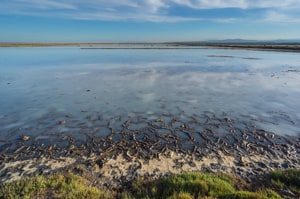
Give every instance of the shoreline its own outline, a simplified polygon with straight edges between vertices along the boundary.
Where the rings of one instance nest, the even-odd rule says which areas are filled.
[[[218,43],[196,42],[192,42],[184,43],[186,42],[163,43],[25,43],[19,42],[21,43],[15,42],[0,42],[0,48],[21,47],[78,47],[85,50],[88,49],[136,49],[134,50],[153,49],[161,50],[170,49],[188,49],[192,48],[199,49],[211,48],[230,49],[258,50],[265,51],[289,52],[293,52],[297,53],[300,52],[300,43]]]
[[[168,124],[164,123],[163,119],[148,121],[148,125],[134,130],[130,127],[139,124],[129,120],[122,124],[123,130],[119,134],[112,128],[110,134],[105,137],[90,136],[86,141],[78,140],[70,135],[62,135],[53,143],[47,142],[47,137],[23,135],[16,143],[6,143],[2,140],[0,160],[0,182],[4,183],[30,176],[49,174],[60,172],[70,172],[88,176],[99,186],[117,189],[121,189],[140,177],[148,179],[157,179],[167,175],[188,172],[209,172],[214,173],[221,172],[239,177],[250,183],[257,182],[257,176],[262,176],[275,169],[300,168],[300,138],[296,136],[280,136],[248,125],[242,129],[238,129],[242,122],[227,117],[223,118],[210,118],[204,123],[197,123],[196,119],[190,123],[182,123],[178,120],[173,120]],[[192,123],[205,127],[203,131],[196,131],[191,128]],[[218,127],[227,131],[224,135],[214,132]],[[67,121],[57,123],[57,125],[66,125]],[[121,138],[117,139],[111,139],[116,136]],[[152,138],[150,132],[154,133]]]
[[[71,153],[78,153],[73,157],[50,157],[52,156],[19,160],[3,161],[0,166],[0,174],[1,172],[0,183],[6,183],[21,179],[25,177],[32,177],[38,175],[46,175],[60,173],[71,173],[86,177],[94,182],[94,186],[103,187],[111,190],[126,189],[127,186],[139,178],[154,180],[160,179],[166,176],[188,172],[217,173],[222,173],[231,175],[242,179],[249,184],[256,185],[263,183],[258,178],[263,176],[276,169],[300,168],[299,163],[299,155],[288,155],[287,157],[274,155],[270,152],[264,152],[264,154],[253,153],[249,154],[242,154],[235,151],[231,153],[226,153],[220,150],[201,157],[194,154],[186,154],[174,151],[168,149],[160,154],[156,157],[148,158],[143,158],[128,154],[127,152],[113,153],[103,156],[101,154],[85,155],[75,150]]]

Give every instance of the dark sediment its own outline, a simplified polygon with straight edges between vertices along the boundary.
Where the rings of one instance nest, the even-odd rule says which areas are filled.
[[[183,117],[179,115],[163,114],[153,119],[149,119],[143,114],[136,114],[130,117],[116,116],[106,120],[100,115],[88,115],[85,122],[76,121],[67,115],[63,120],[53,121],[53,128],[46,130],[50,132],[37,135],[29,135],[23,134],[17,139],[7,140],[0,140],[0,147],[0,181],[4,182],[24,176],[62,171],[71,171],[87,175],[96,182],[105,186],[120,187],[124,186],[139,176],[157,178],[170,173],[176,173],[186,171],[203,171],[232,173],[245,179],[250,182],[254,176],[261,175],[274,169],[300,168],[300,138],[296,136],[282,136],[266,131],[255,126],[255,122],[247,122],[232,118],[225,114],[217,115],[210,112],[206,112],[200,115],[192,115]],[[33,131],[38,133],[39,129],[16,129],[15,134]],[[53,132],[58,128],[67,128],[62,132]]]

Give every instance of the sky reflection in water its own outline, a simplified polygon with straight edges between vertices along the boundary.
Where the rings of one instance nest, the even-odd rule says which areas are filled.
[[[258,127],[278,134],[299,135],[300,111],[300,56],[296,53],[211,49],[169,50],[83,50],[76,48],[1,48],[0,53],[0,133],[0,138],[5,139],[16,129],[20,127],[37,127],[41,129],[56,124],[59,119],[66,116],[84,122],[88,114],[101,114],[104,120],[119,115],[127,118],[138,114],[142,114],[150,119],[158,118],[163,113],[179,114],[183,112],[187,115],[200,114],[206,111],[214,112],[218,115],[225,113],[230,117],[242,120],[255,122]],[[68,131],[62,127],[60,131]]]

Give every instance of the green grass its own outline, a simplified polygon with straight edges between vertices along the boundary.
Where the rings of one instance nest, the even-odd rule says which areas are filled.
[[[281,199],[281,197],[275,192],[269,189],[268,189],[264,191],[253,192],[245,191],[236,191],[235,193],[231,194],[226,194],[221,196],[220,198],[225,199]]]
[[[33,198],[60,198],[64,199],[73,198],[109,198],[108,192],[103,192],[96,188],[87,186],[87,180],[79,176],[70,174],[68,175],[51,175],[46,177],[44,176],[39,176],[32,178],[25,178],[21,180],[6,184],[0,188],[0,198],[15,199],[22,198],[26,199]]]
[[[226,199],[265,199],[270,198],[277,199],[281,198],[277,193],[269,189],[262,191],[253,192],[236,190],[236,184],[238,181],[233,177],[227,175],[221,174],[215,174],[199,173],[193,172],[191,173],[187,173],[169,176],[157,181],[147,182],[140,178],[133,184],[132,189],[132,193],[127,195],[122,199],[145,198],[156,198],[179,199],[194,199],[202,198],[211,199],[215,198]]]
[[[88,186],[88,181],[82,177],[70,174],[60,174],[45,176],[38,176],[31,178],[26,178],[0,186],[0,199],[13,198],[11,199],[26,198],[92,198],[100,198],[107,199],[111,198],[132,199],[138,199],[142,198],[149,199],[153,198],[158,199],[162,198],[167,199],[252,199],[280,199],[281,197],[275,190],[280,192],[280,190],[287,189],[291,190],[296,195],[300,195],[300,169],[290,169],[282,171],[274,171],[270,173],[269,184],[266,179],[266,188],[252,192],[248,190],[242,190],[238,187],[242,184],[242,180],[228,175],[220,174],[213,174],[193,172],[173,175],[157,180],[146,180],[140,177],[133,182],[131,188],[121,193],[117,193],[100,190],[95,187]]]
[[[300,195],[300,170],[298,169],[290,169],[286,170],[282,170],[284,171],[278,170],[271,172],[270,176],[271,180],[271,185],[276,188],[279,189],[288,189],[295,193],[296,194]]]

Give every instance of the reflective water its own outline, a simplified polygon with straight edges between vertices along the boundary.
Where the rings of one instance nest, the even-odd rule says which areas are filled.
[[[71,48],[54,47],[50,48],[0,48],[0,140],[17,139],[23,134],[28,134],[42,139],[44,135],[63,133],[75,133],[82,129],[95,133],[101,130],[102,135],[106,135],[100,126],[105,124],[113,118],[120,116],[120,125],[128,119],[138,116],[145,119],[154,120],[160,118],[164,115],[176,115],[184,119],[189,117],[206,113],[229,117],[235,120],[250,122],[259,128],[282,135],[293,135],[299,136],[300,112],[300,57],[298,53],[213,49],[172,49],[168,50],[122,49],[108,49],[84,50],[75,47]],[[62,120],[66,120],[68,125],[57,125]],[[98,122],[91,122],[91,118],[97,118]]]

